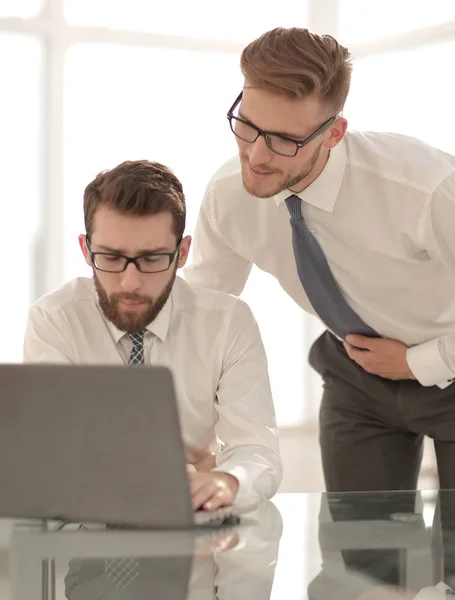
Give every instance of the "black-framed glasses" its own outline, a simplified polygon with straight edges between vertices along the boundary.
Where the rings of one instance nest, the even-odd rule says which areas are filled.
[[[136,268],[143,273],[158,273],[168,270],[174,261],[180,250],[182,239],[179,242],[176,249],[170,253],[154,253],[144,254],[133,257],[129,257],[118,253],[100,252],[93,252],[89,245],[89,239],[85,238],[90,258],[94,267],[100,271],[112,273],[120,273],[126,270],[127,266],[131,263],[135,264]]]
[[[228,112],[227,117],[231,129],[235,136],[244,141],[249,143],[253,143],[257,140],[259,136],[263,136],[267,145],[274,153],[287,157],[294,157],[302,147],[309,143],[318,136],[327,130],[340,115],[339,112],[329,118],[311,134],[303,140],[298,140],[285,136],[271,132],[264,131],[255,126],[251,123],[234,115],[234,111],[242,99],[243,92],[241,92]]]

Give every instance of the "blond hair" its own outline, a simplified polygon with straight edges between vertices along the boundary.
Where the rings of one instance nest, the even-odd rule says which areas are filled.
[[[343,47],[331,35],[319,35],[302,28],[276,28],[265,33],[248,45],[243,51],[241,57],[241,70],[249,86],[261,87],[275,93],[296,99],[312,96],[318,97],[334,110],[342,110],[349,91],[352,70],[351,55],[347,48]]]

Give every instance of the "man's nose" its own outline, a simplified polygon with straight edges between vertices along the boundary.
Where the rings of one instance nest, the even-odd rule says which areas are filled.
[[[137,291],[141,287],[142,283],[142,279],[141,274],[134,263],[129,263],[124,271],[120,275],[120,283],[123,291],[132,293]]]
[[[268,164],[273,157],[273,153],[271,149],[267,146],[264,136],[259,136],[255,142],[249,144],[248,152],[247,154],[249,161],[250,165],[254,168],[255,166]]]

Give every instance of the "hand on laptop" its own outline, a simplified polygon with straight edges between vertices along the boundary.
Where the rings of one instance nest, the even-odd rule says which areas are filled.
[[[212,472],[206,473],[200,472],[198,473],[188,473],[190,491],[192,499],[192,505],[194,510],[201,509],[212,511],[224,506],[228,506],[234,503],[239,486],[239,482],[235,476],[222,472]]]

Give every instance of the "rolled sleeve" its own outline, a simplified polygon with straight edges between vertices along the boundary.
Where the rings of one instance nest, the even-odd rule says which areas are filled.
[[[427,216],[423,230],[423,245],[430,256],[437,260],[449,271],[455,282],[455,236],[453,232],[453,224],[455,220],[455,173],[452,172],[439,184],[429,202]],[[422,343],[407,350],[407,358],[409,366],[418,381],[424,386],[436,385],[440,388],[444,388],[451,384],[455,375],[455,330],[449,334]]]
[[[217,420],[215,426],[216,436],[222,443],[223,448],[217,455],[217,465],[215,470],[227,472],[238,478],[239,488],[236,503],[248,503],[272,497],[276,492],[282,477],[282,463],[279,450],[278,433],[268,374],[265,352],[257,325],[250,310],[244,302],[237,301],[227,332],[225,359],[217,393],[216,406]]]

